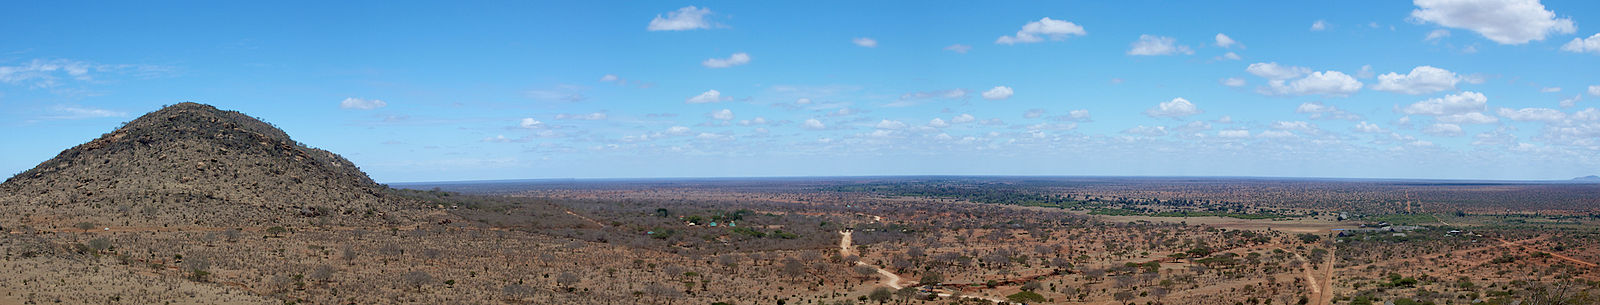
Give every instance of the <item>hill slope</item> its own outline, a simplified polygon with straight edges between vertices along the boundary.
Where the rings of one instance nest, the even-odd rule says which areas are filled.
[[[412,201],[385,195],[385,188],[372,181],[351,162],[330,152],[301,145],[274,126],[235,111],[223,111],[204,104],[179,103],[145,115],[99,138],[64,151],[57,156],[0,184],[0,212],[6,212],[3,222],[27,224],[37,228],[64,227],[85,221],[108,226],[219,226],[294,225],[309,222],[320,223],[375,222],[416,204]]]

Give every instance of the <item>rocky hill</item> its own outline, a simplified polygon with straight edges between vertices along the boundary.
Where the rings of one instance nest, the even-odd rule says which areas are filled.
[[[0,223],[28,225],[40,229],[69,227],[85,222],[107,226],[253,226],[390,222],[418,205],[414,201],[390,195],[351,162],[333,153],[299,144],[276,127],[236,111],[226,111],[198,103],[181,103],[144,115],[99,138],[64,151],[57,156],[0,184]]]

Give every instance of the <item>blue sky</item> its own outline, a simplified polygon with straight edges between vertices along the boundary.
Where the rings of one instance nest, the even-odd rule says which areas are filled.
[[[382,182],[539,178],[893,175],[922,174],[1263,176],[1488,179],[1561,179],[1600,173],[1600,27],[1600,4],[1592,1],[1423,0],[1401,1],[1051,2],[488,2],[437,4],[378,2],[194,2],[132,3],[8,2],[0,5],[10,15],[0,21],[0,170],[14,174],[163,105],[191,100],[251,114],[275,124],[303,143],[341,153]]]

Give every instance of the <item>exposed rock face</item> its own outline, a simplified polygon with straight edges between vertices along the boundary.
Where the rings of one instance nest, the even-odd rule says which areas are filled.
[[[408,200],[385,195],[385,188],[372,180],[351,162],[330,152],[301,145],[274,126],[235,111],[223,111],[204,104],[182,103],[149,113],[102,137],[64,151],[57,156],[0,184],[0,218],[3,222],[28,224],[40,229],[44,226],[66,227],[85,221],[107,226],[255,226],[318,223],[375,222],[416,204]]]

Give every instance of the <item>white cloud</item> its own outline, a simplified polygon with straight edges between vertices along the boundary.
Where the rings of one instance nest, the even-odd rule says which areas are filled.
[[[717,120],[724,120],[722,121],[733,120],[734,116],[733,112],[729,109],[723,109],[721,110],[712,112],[707,114],[707,116]]]
[[[1284,80],[1299,77],[1308,74],[1312,72],[1309,68],[1292,66],[1280,65],[1274,61],[1267,63],[1255,63],[1248,66],[1246,70],[1247,72],[1257,76],[1271,80]]]
[[[1581,93],[1570,98],[1563,99],[1558,102],[1561,107],[1575,107],[1577,102],[1581,101],[1582,97]]]
[[[1599,96],[1600,96],[1600,85],[1592,85],[1587,87],[1587,91],[1590,95]]]
[[[950,124],[940,118],[934,118],[929,121],[928,126],[936,128],[942,128],[950,126]]]
[[[1417,66],[1406,75],[1402,75],[1392,72],[1378,76],[1380,82],[1373,86],[1373,90],[1384,91],[1407,94],[1425,94],[1455,89],[1456,83],[1462,79],[1455,73],[1447,70],[1430,66]]]
[[[769,123],[769,121],[763,117],[758,117],[748,120],[741,120],[738,125],[745,126],[760,125],[764,125]]]
[[[371,110],[381,108],[387,106],[387,103],[381,100],[374,99],[370,100],[361,98],[352,97],[345,99],[340,103],[340,107],[344,109],[348,109]]]
[[[798,98],[795,103],[799,105],[807,105],[812,103],[812,100],[808,98]]]
[[[1321,31],[1326,30],[1329,25],[1329,24],[1324,21],[1326,20],[1317,20],[1311,25],[1310,30],[1313,31]]]
[[[1141,125],[1124,130],[1121,132],[1125,134],[1147,136],[1155,137],[1156,136],[1163,136],[1168,134],[1166,127],[1162,126],[1148,126]]]
[[[1056,20],[1046,17],[1036,21],[1027,23],[1013,36],[1002,36],[995,41],[996,44],[1003,44],[1012,45],[1018,43],[1032,43],[1044,41],[1044,36],[1052,40],[1062,40],[1071,36],[1083,36],[1087,34],[1082,27],[1071,22],[1060,20]]]
[[[944,48],[944,50],[950,51],[958,53],[964,54],[971,50],[972,46],[960,44],[954,44]]]
[[[1193,51],[1187,46],[1177,45],[1175,39],[1171,37],[1158,36],[1143,34],[1138,40],[1131,44],[1130,48],[1125,54],[1132,55],[1152,56],[1157,55],[1171,55],[1179,53],[1188,54],[1193,54]]]
[[[730,141],[734,140],[734,136],[725,134],[707,133],[703,132],[696,136],[696,139],[702,140],[721,141]]]
[[[1156,106],[1145,111],[1144,114],[1151,117],[1162,118],[1160,117],[1178,118],[1202,113],[1203,111],[1199,109],[1191,102],[1183,98],[1179,97],[1167,102],[1160,103]]]
[[[1587,38],[1575,38],[1571,41],[1561,47],[1561,50],[1569,52],[1582,53],[1591,53],[1600,54],[1600,32]]]
[[[1218,60],[1242,60],[1242,57],[1234,52],[1226,52],[1226,53],[1215,58],[1213,59]]]
[[[1414,115],[1432,115],[1437,116],[1461,114],[1475,112],[1480,112],[1486,110],[1487,97],[1480,93],[1470,91],[1466,91],[1458,94],[1451,94],[1441,98],[1435,98],[1422,101],[1412,104],[1404,108],[1400,109],[1400,113]]]
[[[694,6],[687,6],[672,12],[668,12],[665,18],[658,14],[647,26],[647,31],[677,31],[701,29],[709,29],[713,25],[705,18],[713,13],[707,8],[698,8]]]
[[[1372,65],[1363,65],[1358,72],[1356,76],[1361,79],[1366,79],[1374,77],[1375,73],[1371,66]]]
[[[1525,108],[1519,109],[1499,108],[1497,114],[1508,119],[1515,121],[1524,121],[1559,122],[1566,118],[1566,114],[1558,110],[1546,108]]]
[[[1309,95],[1318,94],[1333,97],[1343,97],[1357,92],[1363,87],[1362,83],[1353,77],[1337,71],[1312,72],[1304,78],[1287,82],[1283,80],[1270,80],[1267,87],[1259,91],[1264,94],[1281,95]]]
[[[1246,80],[1239,78],[1234,78],[1230,77],[1230,78],[1221,79],[1220,83],[1226,86],[1233,87],[1241,87],[1247,84]]]
[[[1003,100],[1008,98],[1013,95],[1013,89],[1009,87],[1005,86],[997,86],[980,94],[984,99],[991,100]]]
[[[1023,117],[1029,119],[1033,119],[1038,118],[1042,116],[1047,112],[1043,109],[1030,109],[1024,112]]]
[[[1250,136],[1250,132],[1247,130],[1222,130],[1217,133],[1218,137],[1227,138],[1247,138]]]
[[[683,126],[673,126],[668,128],[665,134],[675,136],[686,135],[690,132],[690,128]]]
[[[1447,136],[1452,137],[1461,135],[1463,130],[1459,125],[1442,123],[1436,123],[1422,129],[1422,132],[1428,134],[1438,136]]]
[[[729,57],[724,59],[722,58],[715,58],[707,59],[701,63],[702,65],[709,68],[726,68],[746,64],[751,61],[751,57],[747,53],[742,52],[733,54]]]
[[[532,118],[524,118],[520,120],[519,125],[520,127],[529,129],[538,128],[544,126],[542,122]]]
[[[1449,30],[1443,29],[1436,29],[1436,30],[1429,32],[1424,39],[1424,41],[1435,41],[1444,38],[1449,37],[1451,34]]]
[[[1352,129],[1358,132],[1369,133],[1383,133],[1388,131],[1384,129],[1375,124],[1370,123],[1365,121],[1361,121],[1356,124]]]
[[[1270,128],[1282,130],[1293,130],[1308,131],[1317,129],[1315,125],[1305,121],[1276,121],[1270,125]]]
[[[1073,110],[1069,112],[1065,120],[1079,122],[1088,122],[1092,120],[1091,116],[1088,110],[1084,109],[1077,110]]]
[[[1576,26],[1570,18],[1557,18],[1555,13],[1546,9],[1538,0],[1415,0],[1414,4],[1419,8],[1412,11],[1410,16],[1413,20],[1438,24],[1445,27],[1467,29],[1478,33],[1489,39],[1502,44],[1518,45],[1531,41],[1544,40],[1548,34],[1568,34],[1576,32]]]
[[[953,118],[950,122],[954,124],[963,124],[973,122],[977,120],[973,115],[963,113],[963,114],[957,116]]]
[[[883,129],[895,130],[907,128],[908,124],[899,121],[889,120],[885,119],[876,124],[874,128]]]
[[[1499,122],[1498,118],[1486,115],[1480,112],[1468,112],[1470,113],[1453,114],[1451,115],[1437,116],[1436,120],[1440,122],[1456,124],[1490,124]]]
[[[52,107],[50,114],[43,116],[44,119],[61,120],[90,119],[94,118],[123,117],[128,113],[97,108],[80,106],[67,106],[63,105]]]
[[[1215,42],[1217,46],[1224,48],[1230,48],[1236,44],[1241,46],[1242,49],[1243,45],[1238,43],[1230,37],[1222,33],[1218,33],[1215,37]]]
[[[1559,92],[1563,89],[1559,87],[1546,87],[1540,89],[1540,92],[1545,93],[1552,93]]]
[[[583,114],[557,114],[554,119],[561,120],[604,120],[609,116],[603,112],[593,112],[595,113]]]
[[[860,37],[852,39],[852,43],[862,47],[874,48],[879,44],[875,39],[866,37]]]
[[[1289,131],[1283,130],[1269,130],[1258,133],[1257,137],[1264,138],[1282,138],[1293,137],[1296,135],[1294,133]]]
[[[1300,105],[1296,108],[1296,113],[1309,114],[1309,118],[1314,119],[1327,119],[1348,120],[1353,121],[1363,119],[1360,115],[1348,112],[1335,106],[1329,106],[1319,102],[1307,102]]]
[[[808,119],[802,123],[802,127],[806,129],[817,130],[825,129],[826,127],[822,122],[816,119]]]
[[[722,97],[720,92],[716,90],[709,90],[694,97],[686,99],[686,103],[693,104],[707,103],[718,102],[728,100],[731,98]]]

